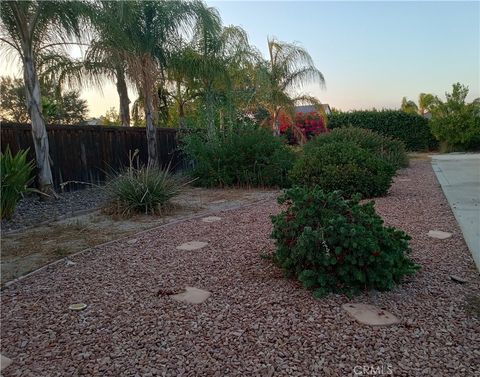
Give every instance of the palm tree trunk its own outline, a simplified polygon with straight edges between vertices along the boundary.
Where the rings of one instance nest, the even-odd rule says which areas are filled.
[[[53,181],[50,163],[49,148],[49,142],[44,120],[42,114],[40,85],[34,62],[32,56],[25,52],[23,61],[25,88],[26,92],[27,108],[31,119],[32,127],[32,134],[36,157],[36,162],[38,173],[38,185],[41,192],[48,194],[54,193],[53,188]]]
[[[280,131],[278,119],[278,110],[275,110],[273,113],[273,124],[272,122],[273,132],[274,136],[280,136]]]
[[[130,112],[129,108],[130,100],[128,96],[128,91],[125,79],[125,73],[121,67],[117,67],[116,72],[117,81],[116,84],[117,90],[119,97],[119,113],[122,126],[129,127],[130,125]]]
[[[153,99],[150,91],[146,90],[144,95],[145,99],[145,111],[146,131],[148,151],[148,166],[157,166],[159,162],[158,160],[157,135],[155,125]]]

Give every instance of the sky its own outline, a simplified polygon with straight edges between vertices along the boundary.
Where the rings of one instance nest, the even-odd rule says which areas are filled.
[[[470,86],[469,100],[480,96],[480,2],[419,2],[405,1],[401,2],[385,1],[380,2],[266,1],[207,1],[208,5],[217,8],[225,25],[237,25],[243,27],[248,34],[251,44],[255,46],[267,57],[267,37],[275,37],[282,41],[298,43],[308,51],[326,80],[326,88],[322,89],[317,85],[308,85],[300,91],[316,96],[321,102],[342,110],[377,108],[398,108],[403,96],[417,101],[420,92],[432,93],[444,98],[445,91],[450,91],[453,83],[458,82]],[[98,90],[84,90],[81,95],[88,100],[91,117],[103,114],[111,107],[118,107],[118,97],[114,84],[104,86],[101,94]],[[0,74],[10,74],[14,68],[6,66],[2,60],[0,67]],[[131,97],[132,103],[136,96],[132,91]]]

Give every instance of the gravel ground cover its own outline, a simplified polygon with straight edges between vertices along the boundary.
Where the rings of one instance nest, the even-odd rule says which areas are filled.
[[[62,217],[70,216],[79,211],[93,210],[102,204],[105,200],[105,194],[103,190],[99,188],[90,188],[82,190],[61,193],[57,200],[41,201],[37,195],[28,196],[21,200],[18,204],[13,217],[11,220],[2,220],[2,231],[6,232],[17,230],[28,227],[47,221],[53,221]]]
[[[57,264],[7,288],[1,293],[2,303],[1,353],[12,359],[14,363],[3,372],[4,376],[283,376],[353,376],[355,366],[381,367],[397,376],[480,376],[480,319],[465,308],[468,296],[480,294],[480,280],[462,236],[428,162],[414,161],[411,167],[402,171],[388,196],[376,200],[376,206],[388,223],[404,229],[412,236],[413,257],[423,266],[422,271],[393,291],[385,293],[372,292],[356,297],[353,301],[379,306],[400,318],[401,324],[385,327],[373,327],[357,324],[340,306],[350,301],[346,296],[334,295],[318,300],[292,280],[285,279],[280,271],[259,254],[272,251],[274,246],[269,237],[271,226],[269,215],[278,212],[278,206],[271,200],[237,210],[217,212],[221,220],[209,223],[194,219],[152,230],[130,240],[113,243],[73,257],[74,265]],[[186,286],[207,290],[213,294],[202,304],[194,305],[173,301],[170,296]],[[176,250],[176,246],[189,241],[209,242],[205,248],[193,251]],[[454,233],[448,240],[433,239],[426,235],[431,228]],[[71,303],[86,303],[89,307],[77,312],[67,310]],[[462,276],[468,283],[460,285],[450,279],[450,275]]]

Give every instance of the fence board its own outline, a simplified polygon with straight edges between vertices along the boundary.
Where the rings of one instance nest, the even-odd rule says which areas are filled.
[[[139,159],[142,164],[146,164],[148,155],[145,128],[90,126],[47,125],[47,130],[50,148],[50,154],[52,161],[52,174],[55,188],[59,189],[66,182],[77,181],[95,184],[101,184],[112,171],[117,171],[128,165],[129,159],[129,151],[139,150]],[[1,150],[4,151],[8,144],[13,154],[22,149],[30,148],[29,157],[32,161],[35,157],[30,124],[1,123]],[[170,164],[173,171],[178,170],[182,165],[182,159],[178,147],[176,129],[158,128],[157,132],[159,164],[164,167]],[[71,183],[64,186],[66,190],[73,190],[85,187],[85,184]]]

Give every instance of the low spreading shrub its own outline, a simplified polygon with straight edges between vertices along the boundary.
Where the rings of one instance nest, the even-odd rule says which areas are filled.
[[[273,228],[272,238],[276,241],[276,252],[273,256],[273,261],[289,275],[298,278],[306,288],[313,289],[315,296],[319,297],[331,292],[341,292],[351,295],[367,289],[390,290],[395,284],[400,282],[403,276],[413,274],[419,267],[409,257],[410,250],[408,242],[410,237],[403,232],[392,227],[385,227],[381,218],[375,211],[373,203],[360,204],[358,195],[346,201],[339,192],[326,193],[317,187],[312,189],[296,187],[289,190],[277,200],[287,208],[278,215],[272,216]]]
[[[106,209],[109,213],[127,216],[137,213],[154,214],[160,213],[164,210],[170,199],[179,194],[186,182],[170,174],[168,169],[163,169],[156,167],[133,167],[132,164],[127,169],[113,176],[109,179],[104,187],[107,195],[107,200]]]
[[[310,142],[320,145],[339,142],[341,143],[350,142],[377,155],[397,169],[408,166],[408,156],[405,149],[404,143],[399,140],[395,140],[386,136],[384,136],[373,131],[356,127],[345,127],[332,130],[331,132],[320,135]]]
[[[336,112],[329,115],[329,128],[332,129],[350,126],[369,129],[389,137],[403,141],[407,149],[413,151],[421,151],[431,149],[436,146],[435,138],[432,136],[427,119],[419,115],[395,110],[385,110],[381,111],[364,111]]]
[[[248,126],[217,134],[212,138],[208,139],[199,135],[188,135],[183,138],[183,149],[188,159],[192,160],[192,167],[189,173],[196,179],[195,184],[206,187],[245,186],[272,187],[284,187],[289,184],[287,174],[293,164],[294,154],[285,144],[282,140],[273,136],[271,131],[263,128]]]
[[[371,197],[383,195],[387,192],[391,184],[395,171],[393,167],[381,158],[353,143],[335,142],[324,144],[309,141],[304,147],[304,152],[296,161],[290,175],[292,184],[311,187],[318,185],[322,189],[326,191],[341,190],[347,198],[359,192],[363,197]]]
[[[8,145],[4,153],[0,153],[0,173],[1,177],[0,202],[0,214],[2,219],[4,218],[9,219],[13,216],[16,206],[19,201],[28,190],[28,186],[34,180],[33,175],[34,163],[27,160],[28,150],[20,151],[13,156]]]

